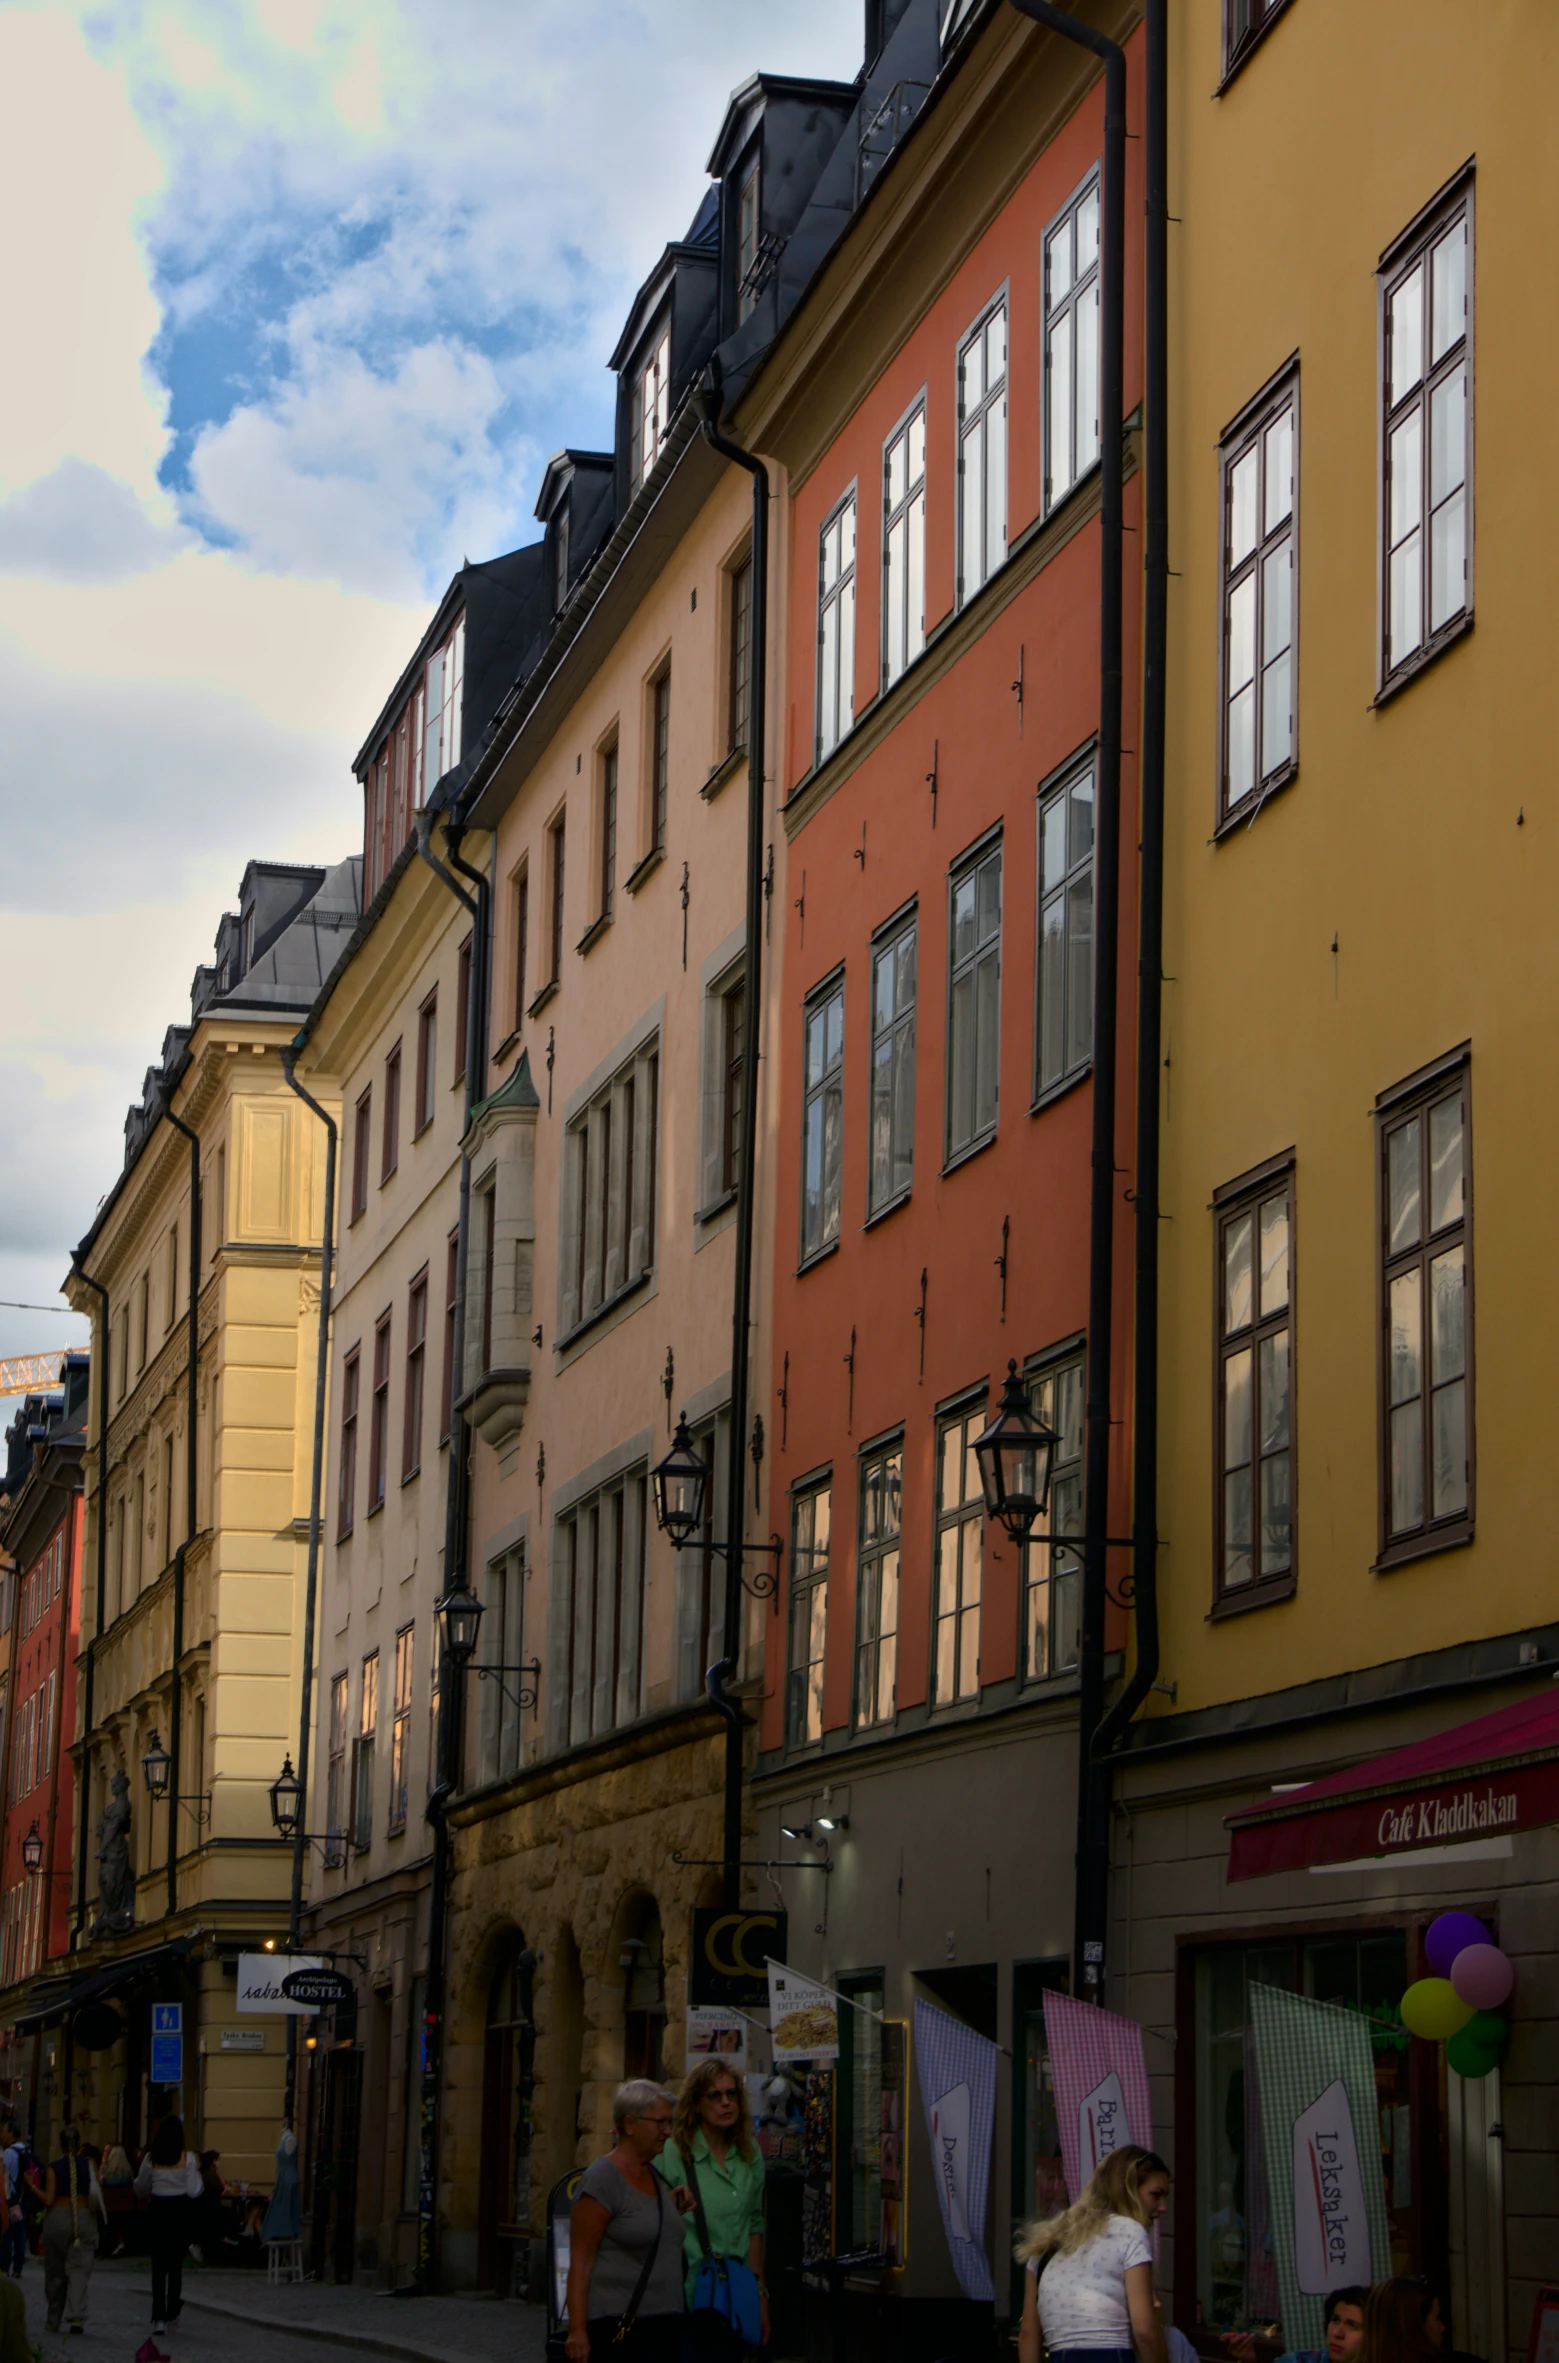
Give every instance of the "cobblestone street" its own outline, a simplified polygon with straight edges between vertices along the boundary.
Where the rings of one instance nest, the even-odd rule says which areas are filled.
[[[258,2276],[186,2266],[183,2311],[178,2328],[159,2336],[158,2344],[179,2363],[340,2363],[345,2352],[417,2363],[541,2363],[546,2336],[542,2308],[476,2297],[401,2300],[375,2289],[304,2285],[272,2288]],[[80,2337],[45,2332],[42,2263],[30,2257],[23,2278],[30,2333],[50,2363],[58,2358],[94,2356],[129,2363],[150,2329],[150,2271],[146,2262],[116,2260],[93,2270],[87,2331]]]

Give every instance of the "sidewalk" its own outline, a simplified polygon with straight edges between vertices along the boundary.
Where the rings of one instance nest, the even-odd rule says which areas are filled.
[[[543,2307],[485,2296],[398,2297],[375,2287],[305,2283],[272,2287],[260,2272],[208,2269],[186,2262],[184,2278],[184,2315],[194,2329],[201,2320],[225,2320],[405,2363],[544,2363],[546,2313]],[[147,2265],[113,2263],[96,2268],[100,2278],[150,2279]]]

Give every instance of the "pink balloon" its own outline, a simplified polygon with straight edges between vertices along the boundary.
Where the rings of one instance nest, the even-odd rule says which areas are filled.
[[[1513,1964],[1502,1950],[1493,1944],[1485,1942],[1468,1945],[1458,1953],[1451,1970],[1451,1982],[1459,1998],[1477,2010],[1495,2010],[1501,2007],[1511,1994],[1515,1980]]]

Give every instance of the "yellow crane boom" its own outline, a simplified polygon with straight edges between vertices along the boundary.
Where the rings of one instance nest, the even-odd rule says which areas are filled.
[[[32,1390],[56,1387],[60,1382],[65,1354],[65,1349],[56,1349],[48,1352],[11,1358],[0,1358],[0,1399],[22,1394]]]

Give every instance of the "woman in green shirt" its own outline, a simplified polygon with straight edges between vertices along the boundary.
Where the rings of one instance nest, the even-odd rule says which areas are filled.
[[[745,2084],[719,2056],[703,2059],[686,2078],[676,2105],[673,2134],[659,2160],[663,2178],[701,2200],[710,2254],[745,2261],[759,2281],[763,2342],[769,2338],[769,2308],[763,2276],[764,2226],[764,2165],[753,2131]],[[696,2209],[689,2205],[683,2219],[686,2293],[690,2307],[704,2253]],[[695,2325],[705,2324],[706,2316],[694,2316]]]

